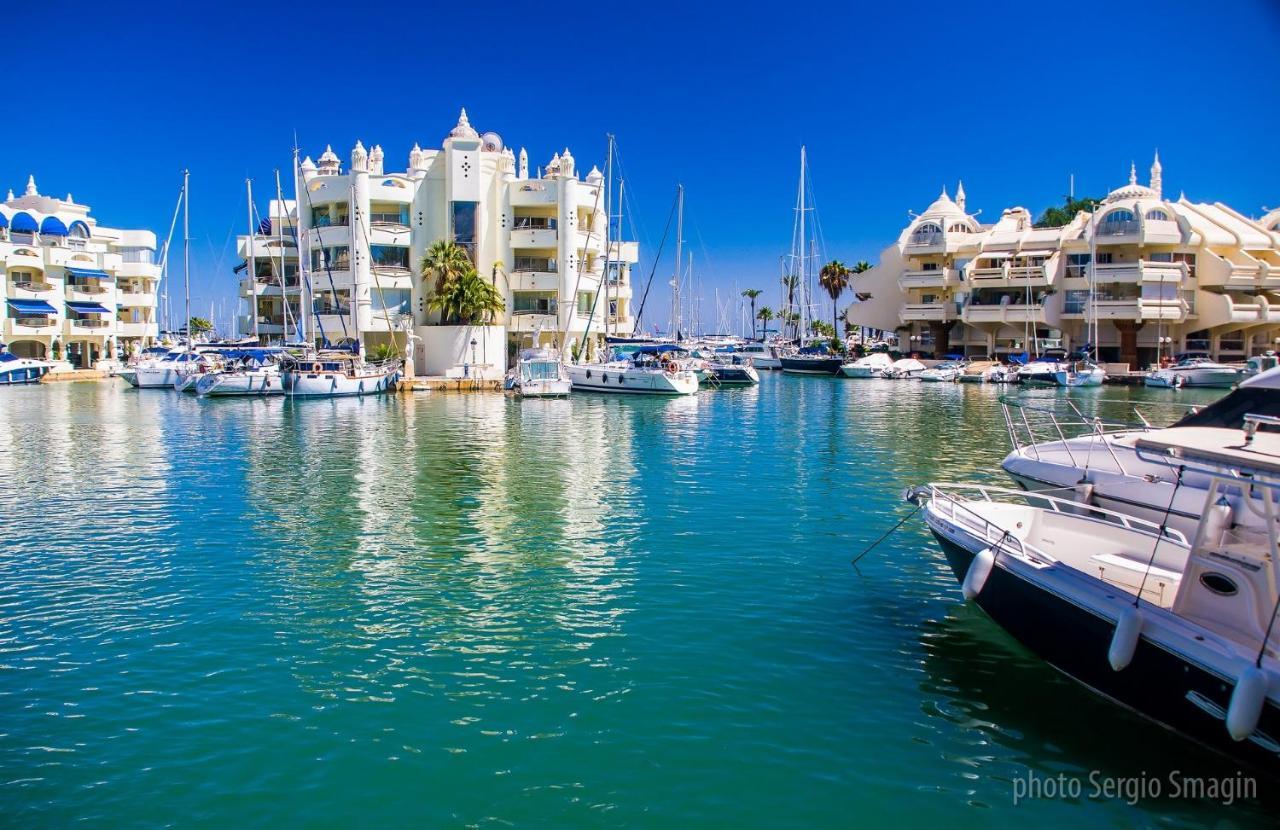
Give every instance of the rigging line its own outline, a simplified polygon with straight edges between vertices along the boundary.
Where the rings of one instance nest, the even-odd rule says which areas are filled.
[[[1185,465],[1179,465],[1177,475],[1172,493],[1159,528],[1160,532],[1157,536],[1148,562],[1133,603],[1134,607],[1138,606],[1146,582],[1157,554],[1160,542],[1164,539],[1167,531],[1167,524],[1178,490],[1181,486],[1186,468]]]
[[[636,210],[634,204],[631,200],[631,190],[625,190],[623,195],[629,209],[627,218],[630,220],[633,232],[637,240],[643,242],[646,246],[651,243],[651,239],[640,218],[640,212]],[[619,169],[617,178],[621,181],[630,179],[625,172],[620,149],[615,136],[614,147],[615,163]]]
[[[570,312],[566,317],[565,329],[560,338],[562,343],[567,341],[569,330],[569,322],[576,311],[577,298],[586,259],[587,249],[590,244],[595,228],[595,216],[599,207],[600,197],[603,191],[603,185],[599,185],[596,189],[591,214],[591,224],[588,230],[586,240],[582,249],[583,255],[578,259],[579,265]],[[588,317],[587,325],[583,335],[582,345],[579,352],[579,357],[585,352],[588,333],[592,317]],[[600,292],[598,289],[592,303],[591,316],[595,311],[595,302],[598,298]],[[571,257],[577,249],[576,240],[570,253]],[[571,207],[576,216],[579,207],[575,204]],[[602,274],[601,284],[606,275]]]
[[[649,291],[665,245],[676,210],[676,201],[673,201],[658,251],[655,255],[653,263],[635,318],[635,323],[633,327],[633,335],[640,329],[643,312]]]
[[[337,301],[337,289],[333,280],[331,268],[324,244],[321,226],[317,226],[315,230],[322,254],[322,260],[335,302]],[[308,293],[312,292],[310,280],[300,266],[303,253],[298,235],[298,221],[291,228],[296,247],[299,252],[299,270],[302,281],[306,283]],[[320,315],[315,312],[313,303],[312,313],[323,342],[327,342],[327,336],[324,331]],[[309,189],[304,185],[302,189],[308,203],[308,209],[314,216],[314,208]],[[345,315],[339,314],[338,318],[342,328],[344,340],[349,338],[346,325]],[[350,198],[348,199],[348,224],[351,220]]]
[[[371,244],[365,227],[361,223],[360,228],[370,260],[370,272],[373,277],[375,288],[378,292],[379,300],[382,305],[383,315],[388,328],[388,332],[391,336],[392,344],[395,348],[397,357],[404,357],[394,335],[385,301],[383,292],[377,272],[373,270]]]
[[[851,560],[851,565],[856,566],[859,561],[896,531],[922,509],[924,503],[923,501],[915,506],[916,507],[900,520],[897,523]]]

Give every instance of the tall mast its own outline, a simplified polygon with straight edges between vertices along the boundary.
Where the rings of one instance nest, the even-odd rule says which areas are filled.
[[[806,245],[807,240],[805,216],[805,185],[806,163],[806,148],[802,144],[800,156],[800,170],[798,196],[799,224],[799,237],[798,241],[799,269],[798,289],[800,293],[800,317],[798,338],[803,346],[804,333],[807,329],[807,275],[806,262],[807,258]]]
[[[618,252],[619,256],[616,263],[617,283],[614,288],[615,315],[620,323],[621,317],[617,312],[620,308],[620,280],[623,267],[621,242],[623,237],[623,202],[625,191],[625,181],[619,178],[618,185],[618,219],[617,226]],[[615,326],[615,334],[622,332],[616,321]]]
[[[282,309],[282,343],[288,343],[289,325],[289,307],[286,274],[285,253],[283,231],[283,216],[284,212],[280,173],[276,168],[275,175],[277,198],[277,209],[282,216],[275,222],[278,244],[280,268],[279,275],[279,280],[281,288]],[[299,260],[303,253],[299,247]],[[303,311],[300,306],[299,312]]]
[[[683,185],[679,183],[677,193],[677,233],[675,243],[675,262],[672,303],[673,338],[679,340],[681,324],[681,299],[680,284],[683,267],[682,241],[683,229],[684,193]]]
[[[302,262],[302,232],[301,215],[298,188],[300,178],[299,171],[299,151],[295,134],[295,144],[293,148],[293,180],[295,195],[295,227],[292,235],[297,244],[298,258],[297,274],[299,286],[300,316],[299,324],[302,339],[312,343],[315,338],[308,338],[308,326],[312,323],[311,316],[314,310],[314,302],[309,280],[305,278]],[[287,211],[282,204],[281,208],[287,217]]]
[[[612,189],[613,181],[612,168],[613,164],[614,136],[607,133],[608,145],[605,182],[606,226],[604,235],[605,251],[602,285],[606,300],[604,316],[604,333],[607,339],[610,332],[610,293],[609,289],[611,252],[613,236],[612,228],[613,214]]]
[[[253,222],[253,201],[251,179],[246,178],[247,201],[248,247],[249,274],[251,282],[251,298],[252,334],[256,342],[260,344],[259,337],[258,306],[258,293],[256,273],[255,234],[255,228]]]
[[[191,324],[190,297],[189,216],[189,170],[184,170],[183,191],[184,273],[184,281],[185,325],[187,337],[187,352],[191,351],[193,335]]]

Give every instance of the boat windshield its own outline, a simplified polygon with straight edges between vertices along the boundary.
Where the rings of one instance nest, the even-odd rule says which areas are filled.
[[[559,376],[558,362],[553,360],[533,360],[521,364],[521,374],[523,379],[530,380],[557,380]]]
[[[1186,416],[1172,426],[1179,427],[1185,426],[1218,427],[1230,429],[1244,429],[1244,415],[1253,414],[1280,417],[1280,391],[1260,386],[1241,386],[1216,402]],[[1268,428],[1263,424],[1262,430]]]

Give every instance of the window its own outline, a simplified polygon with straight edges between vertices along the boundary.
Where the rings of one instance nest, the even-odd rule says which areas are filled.
[[[345,315],[350,313],[350,289],[341,289],[336,291],[330,290],[322,290],[317,292],[313,300],[313,310],[315,314],[336,315]]]
[[[1065,295],[1063,310],[1063,314],[1082,314],[1086,312],[1089,292],[1086,290],[1068,290]]]
[[[1196,255],[1193,253],[1181,253],[1175,252],[1172,256],[1171,262],[1180,263],[1185,265],[1187,269],[1187,276],[1193,278],[1196,276]]]
[[[1160,209],[1151,209],[1145,215],[1146,220],[1162,221],[1168,221],[1169,218],[1166,212]]]
[[[577,292],[577,312],[582,315],[588,315],[592,313],[595,297],[595,292],[583,291]]]
[[[554,258],[542,257],[516,256],[514,259],[514,271],[519,272],[532,272],[557,273],[557,263]]]
[[[912,233],[909,238],[909,244],[918,245],[924,245],[935,244],[941,241],[942,231],[941,227],[935,223],[930,222],[926,222],[917,227]]]
[[[514,291],[512,295],[512,314],[555,314],[557,310],[557,293],[551,292]]]
[[[389,203],[375,203],[370,204],[370,220],[372,225],[390,225],[409,226],[409,210],[407,204]]]
[[[1179,297],[1179,284],[1175,282],[1165,282],[1143,282],[1141,288],[1141,299],[1145,301],[1160,302],[1175,302]]]
[[[1102,219],[1098,231],[1099,235],[1123,235],[1137,232],[1137,222],[1133,213],[1126,209],[1115,209],[1106,214]]]
[[[387,289],[379,290],[375,288],[370,292],[371,298],[371,307],[375,317],[381,319],[386,315],[393,316],[410,313],[411,293],[408,289]]]
[[[115,249],[121,256],[123,262],[128,263],[152,264],[154,253],[152,249],[144,247],[124,247]],[[74,234],[78,225],[73,225],[72,232]]]
[[[513,230],[554,230],[558,227],[556,217],[539,216],[514,216],[512,226]]]
[[[921,265],[921,271],[939,271],[939,264],[934,262],[926,262]]]
[[[336,246],[326,248],[316,249],[311,252],[312,258],[312,271],[335,270],[345,270],[350,268],[348,246]]]
[[[949,233],[966,233],[970,232],[969,228],[965,224],[959,223],[955,223],[950,226],[948,230]]]
[[[313,212],[311,226],[319,228],[334,226],[347,226],[349,222],[348,207],[345,203],[316,207]]]
[[[465,249],[474,263],[476,258],[475,253],[476,241],[476,222],[477,202],[452,202],[451,227],[454,242]]]
[[[409,248],[402,246],[380,245],[370,245],[372,265],[376,267],[409,269]]]

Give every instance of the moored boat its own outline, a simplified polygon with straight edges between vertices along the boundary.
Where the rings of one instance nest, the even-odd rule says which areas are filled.
[[[833,352],[825,345],[814,345],[799,349],[795,354],[787,355],[780,358],[781,369],[784,373],[834,376],[839,374],[844,363],[843,357]]]
[[[387,391],[399,376],[401,365],[399,359],[369,364],[356,354],[343,351],[323,351],[312,355],[292,356],[281,362],[281,376],[286,394],[295,397],[344,397],[377,394]]]
[[[919,373],[919,380],[926,382],[952,382],[957,381],[967,365],[967,361],[961,358],[943,361]]]
[[[569,395],[572,389],[572,383],[556,352],[548,348],[524,349],[518,357],[517,365],[512,369],[508,379],[507,388],[523,397],[531,398],[562,397]]]
[[[278,349],[246,349],[239,352],[225,353],[226,366],[221,371],[202,374],[197,378],[194,391],[201,397],[256,396],[279,395],[285,392],[279,364],[284,352]]]
[[[914,358],[902,358],[894,362],[881,372],[881,377],[888,379],[916,379],[928,366]]]
[[[17,356],[8,351],[3,343],[0,343],[0,385],[13,385],[33,383],[37,382],[52,370],[54,364],[50,362]]]
[[[1230,388],[1244,378],[1246,371],[1244,367],[1229,365],[1215,362],[1203,355],[1181,355],[1173,365],[1150,373],[1144,380],[1145,386],[1161,388],[1205,387],[1212,388]]]
[[[883,373],[894,365],[892,358],[885,352],[874,352],[859,359],[843,364],[839,372],[846,377],[855,378],[866,378],[881,377]]]
[[[650,343],[631,348],[625,352],[615,351],[610,360],[604,362],[580,364],[572,363],[563,365],[572,383],[572,389],[616,394],[689,395],[697,392],[699,382],[696,373],[682,367],[679,361],[687,355],[687,350],[673,343]]]
[[[745,386],[759,383],[759,376],[754,368],[752,359],[736,353],[718,353],[708,363],[711,376],[708,382],[717,386]]]

